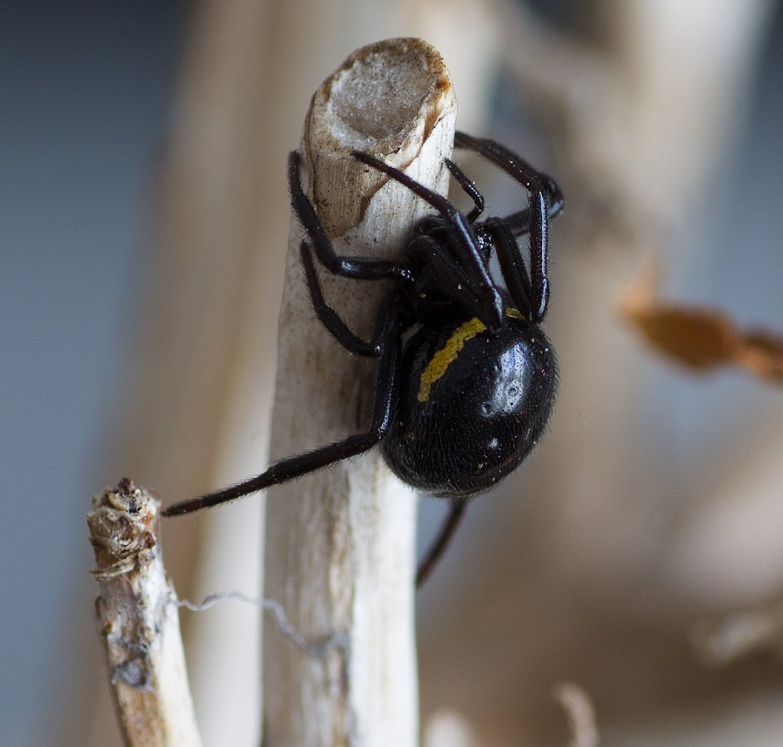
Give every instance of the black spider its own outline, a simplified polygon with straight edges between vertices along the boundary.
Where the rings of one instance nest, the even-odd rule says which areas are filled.
[[[476,151],[510,175],[529,192],[527,207],[504,218],[479,219],[485,203],[477,188],[451,160],[445,163],[475,207],[464,216],[450,201],[368,153],[353,152],[353,157],[404,185],[438,212],[417,224],[403,255],[398,261],[337,255],[299,181],[300,154],[290,154],[288,175],[292,205],[307,235],[300,250],[312,304],[320,322],[348,352],[378,359],[370,430],[271,465],[265,473],[233,486],[171,506],[162,513],[167,516],[180,515],[219,504],[289,480],[366,451],[379,443],[387,464],[399,478],[426,494],[452,499],[451,512],[416,576],[420,584],[442,553],[463,514],[468,496],[488,489],[517,467],[536,444],[550,416],[556,392],[557,374],[554,351],[539,326],[546,312],[549,294],[547,263],[549,220],[561,211],[564,199],[554,181],[494,141],[456,133],[455,147]],[[370,341],[356,336],[323,298],[312,253],[332,275],[359,280],[393,280],[392,286],[378,308]],[[489,262],[494,252],[506,287],[499,286],[490,275]],[[529,235],[529,270],[525,264],[515,237]],[[403,335],[414,327],[413,334],[403,343]]]

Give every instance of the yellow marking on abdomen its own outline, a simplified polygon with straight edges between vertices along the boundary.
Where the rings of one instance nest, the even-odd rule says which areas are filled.
[[[429,398],[433,384],[444,375],[450,364],[455,360],[467,341],[486,330],[486,326],[477,318],[473,318],[458,327],[449,338],[443,348],[434,354],[421,375],[420,386],[417,396],[419,402],[426,402]]]

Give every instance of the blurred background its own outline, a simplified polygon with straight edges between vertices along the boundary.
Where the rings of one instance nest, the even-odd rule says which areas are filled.
[[[314,90],[356,47],[388,36],[420,35],[441,50],[460,101],[460,128],[501,140],[558,178],[568,207],[553,227],[551,308],[545,327],[561,360],[561,392],[550,432],[534,457],[495,494],[475,502],[450,554],[418,598],[422,725],[434,746],[438,724],[453,717],[469,745],[566,745],[566,720],[551,694],[556,682],[575,682],[590,696],[604,745],[783,745],[783,675],[777,607],[783,591],[783,392],[736,370],[700,376],[670,364],[642,345],[616,314],[617,298],[651,261],[660,269],[665,298],[724,310],[742,325],[782,330],[783,196],[783,12],[772,0],[610,0],[253,1],[249,0],[99,4],[6,0],[0,7],[0,467],[3,476],[0,745],[119,745],[92,616],[94,588],[84,518],[90,496],[127,474],[172,501],[256,472],[265,461],[282,263],[289,221],[284,169]],[[235,603],[184,618],[197,711],[207,745],[257,744],[256,613]],[[261,501],[250,500],[206,518],[165,527],[166,563],[183,598],[231,588],[258,593]],[[765,633],[748,655],[708,667],[691,641],[699,625],[741,611]],[[520,196],[479,162],[462,159],[499,215],[514,208]],[[422,502],[422,543],[434,529],[442,506]]]

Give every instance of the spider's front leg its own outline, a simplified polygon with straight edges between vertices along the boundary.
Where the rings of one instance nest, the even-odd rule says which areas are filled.
[[[297,150],[289,154],[288,177],[292,207],[306,233],[319,260],[331,274],[341,277],[363,280],[374,280],[387,279],[410,280],[410,274],[406,266],[398,262],[367,257],[337,255],[325,231],[312,203],[303,190],[300,177],[301,156]]]
[[[351,353],[368,357],[377,357],[381,354],[382,348],[387,332],[382,328],[376,328],[370,341],[366,341],[354,333],[331,306],[325,301],[313,260],[307,243],[303,241],[300,246],[300,256],[305,272],[305,276],[312,306],[319,320],[323,325],[342,346]],[[389,301],[388,296],[385,303]]]
[[[550,221],[560,213],[564,205],[563,195],[555,181],[546,174],[537,170],[516,154],[493,140],[474,137],[458,130],[455,136],[454,147],[476,152],[500,168],[531,192],[537,190],[545,193],[547,205],[546,213]],[[501,219],[508,225],[515,237],[530,232],[532,211],[530,206]]]
[[[425,242],[429,256],[427,261],[440,275],[447,288],[461,291],[465,281],[469,284],[469,295],[478,299],[477,303],[466,308],[492,330],[502,326],[504,305],[501,295],[489,272],[483,252],[467,218],[444,196],[419,183],[400,170],[369,154],[353,151],[353,157],[384,173],[407,188],[441,214],[448,233],[449,248],[457,251],[459,259],[451,258],[444,242],[429,240]]]
[[[450,159],[446,159],[445,163],[452,176],[456,179],[463,191],[470,197],[475,206],[467,216],[467,222],[472,225],[483,212],[485,205],[484,197],[478,189],[473,181],[468,178],[459,166]]]
[[[528,190],[529,196],[527,209],[503,218],[492,218],[476,226],[479,232],[483,229],[493,236],[503,275],[516,304],[524,304],[526,295],[530,321],[541,322],[547,310],[549,295],[549,283],[547,274],[549,229],[550,219],[559,213],[563,205],[563,196],[554,180],[535,169],[523,159],[503,146],[491,140],[473,137],[459,131],[455,136],[455,146],[475,151],[495,164]],[[529,277],[518,254],[518,246],[509,239],[526,232],[529,234],[529,254],[530,258]]]

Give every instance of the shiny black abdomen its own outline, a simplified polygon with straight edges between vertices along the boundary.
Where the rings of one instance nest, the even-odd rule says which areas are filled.
[[[557,383],[556,359],[551,345],[539,327],[515,316],[509,316],[500,330],[492,335],[478,320],[444,325],[423,326],[406,344],[401,373],[401,390],[398,407],[389,434],[382,443],[383,454],[391,469],[402,479],[426,494],[445,497],[465,496],[488,489],[518,466],[535,445],[546,425],[553,406]]]

